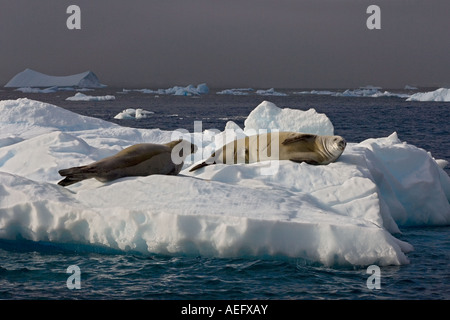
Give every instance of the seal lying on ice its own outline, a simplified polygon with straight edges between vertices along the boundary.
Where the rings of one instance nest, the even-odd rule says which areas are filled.
[[[60,170],[59,175],[66,177],[57,183],[62,186],[67,186],[86,179],[94,178],[100,181],[105,182],[128,176],[147,176],[153,174],[178,175],[182,167],[185,157],[197,150],[197,147],[186,140],[180,139],[180,140],[162,144],[145,143],[133,145],[125,149],[110,157],[105,158],[87,165],[83,166]],[[179,161],[172,161],[178,157]],[[174,156],[171,154],[174,150]]]
[[[325,136],[292,132],[278,132],[276,133],[268,133],[250,136],[230,142],[214,152],[212,156],[205,161],[195,166],[190,170],[191,172],[203,167],[213,164],[222,163],[228,164],[256,162],[266,160],[290,160],[296,162],[305,162],[309,164],[320,165],[324,165],[336,161],[343,152],[346,146],[346,140],[339,136]]]

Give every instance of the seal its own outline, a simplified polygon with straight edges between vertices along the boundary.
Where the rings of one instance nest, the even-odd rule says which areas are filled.
[[[133,145],[128,147],[114,155],[100,160],[84,166],[76,167],[60,170],[59,175],[66,177],[57,183],[62,186],[67,186],[86,179],[94,178],[102,182],[108,182],[120,178],[130,176],[146,176],[154,174],[177,175],[182,168],[185,157],[192,153],[196,152],[197,148],[194,144],[182,139],[164,144],[145,143]]]
[[[337,160],[343,152],[346,146],[346,140],[340,136],[325,136],[292,132],[274,132],[250,136],[232,141],[214,152],[212,156],[205,161],[193,167],[190,172],[212,164],[222,163],[226,164],[249,163],[267,160],[290,160],[296,162],[304,162],[313,165],[325,165]]]

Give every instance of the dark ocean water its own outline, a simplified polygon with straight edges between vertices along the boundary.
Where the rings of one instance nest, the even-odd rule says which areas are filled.
[[[225,259],[185,256],[175,256],[127,254],[91,247],[60,248],[47,243],[0,240],[0,299],[221,299],[396,299],[450,299],[450,226],[444,227],[415,227],[401,228],[402,234],[397,237],[413,245],[416,250],[408,254],[410,265],[381,267],[381,289],[368,289],[367,282],[370,275],[364,267],[327,267],[297,259],[253,258]],[[407,102],[400,98],[336,97],[312,95],[295,95],[290,92],[299,90],[286,90],[288,97],[250,95],[246,96],[217,95],[213,92],[200,97],[155,96],[136,92],[117,93],[123,89],[108,88],[85,93],[92,95],[114,94],[117,100],[98,102],[71,102],[64,99],[69,96],[73,96],[74,92],[60,92],[48,94],[25,94],[10,90],[0,91],[0,100],[23,97],[51,103],[80,114],[96,117],[126,126],[172,130],[181,128],[193,131],[195,121],[202,120],[202,129],[223,129],[227,121],[231,120],[242,126],[247,115],[263,100],[274,102],[277,106],[305,110],[312,108],[327,115],[335,126],[335,134],[344,136],[349,142],[359,142],[368,138],[385,137],[396,131],[400,139],[430,151],[435,158],[450,160],[450,134],[449,115],[450,103],[432,102]],[[116,114],[127,108],[140,108],[154,112],[149,119],[133,120],[113,120]],[[80,289],[69,289],[66,282],[71,275],[65,272],[71,264],[80,267]]]

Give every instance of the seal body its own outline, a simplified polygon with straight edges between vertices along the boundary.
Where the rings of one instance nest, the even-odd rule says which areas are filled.
[[[208,165],[220,163],[230,164],[243,163],[249,163],[267,160],[290,160],[296,162],[304,162],[315,165],[325,165],[330,163],[336,161],[343,152],[346,146],[346,140],[339,136],[324,136],[292,132],[274,132],[250,136],[232,141],[216,151],[212,156],[205,161],[193,167],[190,171],[194,171]]]
[[[196,146],[185,140],[179,140],[163,144],[146,143],[133,145],[123,150],[112,156],[100,160],[84,166],[60,170],[58,173],[66,178],[57,183],[62,186],[67,186],[86,179],[94,178],[100,181],[105,182],[128,176],[147,176],[153,174],[175,175],[179,173],[182,168],[185,157],[196,151]]]

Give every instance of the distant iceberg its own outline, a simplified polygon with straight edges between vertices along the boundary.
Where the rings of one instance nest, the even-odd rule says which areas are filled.
[[[411,96],[409,94],[399,93],[394,93],[387,91],[381,91],[381,87],[368,86],[355,89],[348,89],[342,92],[331,91],[325,90],[314,90],[308,91],[294,92],[294,94],[303,95],[307,94],[316,95],[327,95],[337,97],[371,97],[375,98],[382,97],[388,97],[407,98]]]
[[[205,94],[209,93],[209,89],[205,83],[201,84],[200,84],[196,87],[192,85],[190,85],[186,87],[175,87],[168,89],[166,94],[170,94],[180,96],[188,96]]]
[[[21,87],[17,89],[14,91],[19,91],[23,93],[54,93],[58,91],[59,91],[58,87],[51,87],[42,89],[38,88],[30,87]]]
[[[147,94],[166,95],[187,96],[194,96],[201,95],[209,93],[209,87],[205,84],[207,83],[203,83],[196,86],[192,85],[189,85],[185,87],[179,86],[175,86],[170,88],[153,90],[154,89],[123,89],[122,93],[126,93],[132,91],[139,92]]]
[[[231,89],[226,89],[216,92],[216,94],[221,95],[249,95],[251,91],[252,92],[255,90],[251,88],[235,88]]]
[[[71,101],[108,101],[115,100],[115,96],[110,95],[102,96],[92,96],[86,95],[82,93],[76,93],[74,96],[66,98],[66,100]]]
[[[251,93],[253,93],[257,95],[266,96],[288,96],[288,94],[276,91],[274,88],[266,89],[260,89],[255,91],[255,89],[251,88],[234,88],[232,89],[226,89],[216,92],[216,94],[221,95],[230,95],[243,96],[248,95]]]
[[[4,87],[14,87],[18,88],[23,87],[69,87],[92,88],[101,88],[106,86],[101,84],[97,76],[92,71],[88,71],[78,74],[66,76],[53,76],[45,74],[30,69],[26,69],[14,76]]]
[[[269,88],[271,89],[263,90],[257,90],[256,93],[257,95],[270,96],[287,96],[287,94],[285,93],[278,92],[273,88]]]
[[[115,116],[114,119],[120,119],[118,120],[127,119],[135,119],[137,120],[147,118],[150,114],[154,114],[154,112],[141,109],[141,108],[136,109],[132,108],[129,108],[124,110]]]
[[[325,90],[310,90],[312,91],[307,91],[293,92],[294,94],[303,95],[309,95],[307,94],[316,95],[327,95],[334,96],[338,93],[336,92]]]
[[[93,91],[94,89],[87,88],[69,87],[62,87],[52,86],[54,87],[42,88],[44,89],[32,87],[21,87],[15,90],[15,91],[19,91],[23,93],[54,93],[60,91]]]
[[[441,88],[434,91],[422,93],[417,93],[410,96],[407,100],[408,101],[427,101],[446,102],[450,102],[450,89],[446,88]]]

